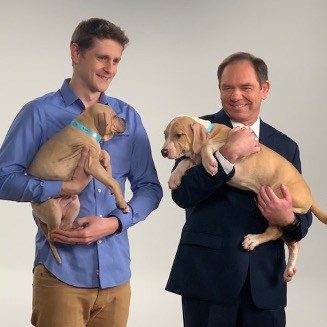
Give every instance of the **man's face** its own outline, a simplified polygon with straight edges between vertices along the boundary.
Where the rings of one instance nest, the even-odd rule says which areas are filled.
[[[268,80],[260,87],[255,71],[251,63],[246,60],[236,62],[233,62],[226,66],[221,76],[220,95],[222,105],[225,111],[232,120],[248,125],[252,125],[258,118],[260,110],[261,102],[267,97],[270,85]]]
[[[92,47],[82,52],[81,52],[76,44],[71,45],[71,52],[74,69],[74,75],[78,80],[82,91],[89,93],[103,92],[106,91],[110,83],[114,77],[117,71],[118,65],[120,61],[123,49],[121,45],[116,40],[106,39],[101,40],[94,38]]]

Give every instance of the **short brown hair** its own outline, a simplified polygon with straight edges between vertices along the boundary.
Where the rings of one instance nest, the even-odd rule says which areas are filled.
[[[105,39],[111,39],[117,41],[123,48],[128,44],[129,40],[124,31],[118,26],[104,19],[96,18],[92,18],[80,22],[73,33],[71,40],[71,44],[76,43],[79,47],[81,51],[84,51],[91,47],[92,47],[94,38],[96,38],[100,40]]]
[[[219,87],[220,87],[222,74],[227,65],[231,64],[231,63],[240,61],[245,60],[249,61],[252,65],[256,73],[258,82],[259,82],[260,86],[261,87],[268,79],[268,68],[265,62],[260,58],[256,57],[253,55],[249,53],[243,52],[238,52],[231,55],[224,59],[220,65],[219,65],[217,73],[219,83]]]

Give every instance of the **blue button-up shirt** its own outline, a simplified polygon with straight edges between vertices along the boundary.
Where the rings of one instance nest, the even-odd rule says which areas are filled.
[[[104,288],[119,285],[129,280],[131,275],[130,268],[130,257],[127,231],[129,227],[146,218],[158,205],[162,197],[162,192],[152,158],[149,141],[139,115],[131,106],[117,99],[101,94],[99,102],[110,105],[126,122],[126,131],[107,142],[100,143],[101,147],[111,154],[112,175],[119,183],[124,194],[126,177],[130,182],[133,196],[129,203],[131,210],[129,214],[124,214],[116,208],[114,196],[103,184],[94,179],[89,184],[79,195],[81,205],[78,217],[89,215],[96,215],[104,218],[112,215],[118,217],[123,225],[121,233],[104,237],[96,242],[89,245],[71,245],[55,243],[62,260],[61,264],[57,263],[49,249],[48,243],[43,233],[39,227],[36,237],[36,256],[34,265],[41,263],[53,274],[65,283],[80,287],[99,287]],[[0,199],[24,202],[36,201],[42,202],[51,197],[59,197],[63,181],[55,181],[41,180],[27,174],[28,167],[41,145],[68,124],[85,109],[83,104],[69,86],[69,80],[65,80],[60,90],[45,95],[30,102],[23,107],[11,125],[0,151]]]

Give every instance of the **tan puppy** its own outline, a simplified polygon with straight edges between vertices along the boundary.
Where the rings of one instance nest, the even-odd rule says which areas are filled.
[[[259,143],[260,151],[245,158],[240,159],[235,162],[235,174],[228,184],[239,189],[252,191],[258,194],[261,186],[270,186],[278,197],[283,196],[279,187],[283,184],[288,188],[291,194],[293,203],[293,211],[296,213],[305,213],[310,209],[320,221],[327,224],[327,214],[322,211],[315,202],[312,196],[309,188],[302,176],[292,164],[274,151]],[[169,187],[175,189],[180,185],[181,179],[186,170],[197,164],[202,163],[208,173],[214,175],[217,171],[217,162],[213,154],[225,144],[229,133],[231,129],[225,125],[219,124],[214,124],[214,129],[209,134],[205,128],[210,122],[187,116],[181,116],[172,120],[165,130],[165,142],[161,151],[163,156],[173,160],[185,155],[191,159],[181,161],[173,172],[169,180]],[[270,225],[265,233],[257,235],[247,235],[244,240],[243,247],[247,250],[252,250],[258,245],[271,240],[274,240],[282,236],[282,232],[278,227]],[[295,273],[295,264],[299,248],[299,243],[288,244],[290,253],[284,276],[285,281],[290,281]]]
[[[116,199],[117,206],[125,213],[130,212],[117,181],[112,178],[111,174],[110,159],[109,155],[106,151],[101,149],[99,143],[96,138],[106,141],[112,138],[115,134],[124,132],[125,128],[125,121],[117,116],[113,109],[103,104],[95,104],[84,110],[82,114],[75,119],[75,126],[69,125],[56,134],[41,147],[29,167],[28,174],[42,179],[53,180],[68,181],[72,179],[74,171],[80,160],[82,152],[88,150],[88,157],[86,160],[84,169],[86,173],[92,176],[105,185],[111,190]],[[40,221],[41,226],[49,242],[52,252],[59,263],[62,262],[54,245],[50,240],[50,234],[58,228],[67,229],[71,228],[73,223],[79,212],[80,206],[78,196],[71,197],[50,199],[40,204],[32,202],[33,211]]]

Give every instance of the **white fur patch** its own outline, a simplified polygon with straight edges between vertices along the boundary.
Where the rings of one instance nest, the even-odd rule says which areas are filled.
[[[187,117],[191,118],[197,122],[198,123],[204,126],[207,131],[208,129],[208,128],[211,124],[212,123],[208,120],[204,120],[197,117],[190,116],[186,115],[182,115],[178,117]]]

